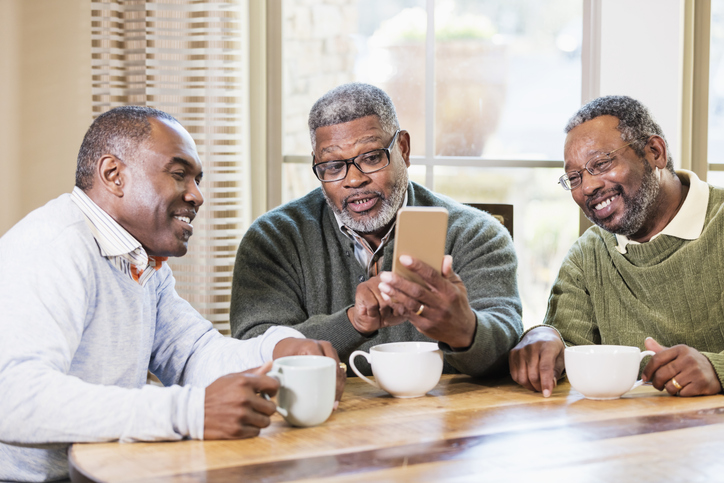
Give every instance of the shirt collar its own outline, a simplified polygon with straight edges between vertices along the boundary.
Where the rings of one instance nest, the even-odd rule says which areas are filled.
[[[689,190],[684,202],[676,215],[662,231],[651,238],[652,240],[661,235],[667,235],[686,240],[694,240],[700,237],[703,230],[709,198],[709,184],[699,179],[695,173],[687,170],[677,170],[676,172],[682,183],[689,186]],[[617,250],[623,254],[627,253],[626,244],[640,244],[622,235],[615,235],[617,242]]]
[[[148,263],[148,256],[140,242],[136,239],[101,208],[84,192],[76,186],[71,193],[71,198],[84,214],[88,225],[99,246],[101,253],[104,257],[130,256],[129,262],[138,267],[146,267]]]

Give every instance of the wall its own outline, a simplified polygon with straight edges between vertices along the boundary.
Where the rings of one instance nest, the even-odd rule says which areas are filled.
[[[3,180],[0,196],[0,235],[4,233],[24,215],[73,187],[76,155],[84,134],[91,121],[91,69],[90,7],[88,0],[0,0],[0,144],[3,148],[0,164]]]

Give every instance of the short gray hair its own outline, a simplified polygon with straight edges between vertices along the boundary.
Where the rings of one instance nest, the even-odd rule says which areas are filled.
[[[374,115],[378,117],[383,131],[392,137],[399,128],[399,124],[394,106],[389,96],[382,90],[372,85],[361,83],[349,83],[337,87],[329,91],[317,100],[311,109],[308,122],[310,134],[312,149],[316,150],[316,138],[315,133],[318,128],[353,121],[367,116]]]
[[[667,168],[671,173],[675,174],[673,163],[668,144],[661,128],[655,121],[646,107],[640,102],[627,96],[604,96],[593,100],[582,107],[569,121],[565,129],[566,134],[576,127],[583,123],[603,115],[610,115],[619,119],[618,129],[621,133],[622,139],[626,142],[632,142],[631,146],[639,157],[643,157],[645,153],[646,138],[656,134],[665,140],[667,152]]]
[[[76,184],[82,190],[87,191],[92,189],[96,166],[99,159],[105,155],[114,155],[127,162],[140,146],[151,137],[152,127],[148,118],[154,118],[179,123],[174,117],[162,111],[142,106],[121,106],[110,110],[98,116],[91,125],[85,135],[77,157]]]

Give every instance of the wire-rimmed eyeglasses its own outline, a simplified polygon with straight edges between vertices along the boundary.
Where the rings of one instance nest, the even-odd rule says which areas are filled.
[[[610,170],[614,166],[612,154],[632,144],[640,139],[640,138],[632,141],[609,152],[598,155],[588,160],[583,168],[594,177]],[[578,171],[569,171],[559,178],[558,183],[566,190],[573,190],[582,184],[582,174],[583,170]]]
[[[354,164],[357,169],[365,174],[370,174],[383,169],[389,165],[391,157],[390,153],[401,130],[398,129],[395,133],[389,145],[389,146],[364,153],[352,158],[341,160],[334,160],[314,164],[315,157],[313,153],[313,164],[312,168],[317,178],[323,182],[332,182],[344,179],[347,175],[350,164]]]

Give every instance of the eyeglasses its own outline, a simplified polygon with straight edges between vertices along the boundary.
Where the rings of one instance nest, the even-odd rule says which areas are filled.
[[[638,138],[610,152],[598,155],[588,160],[583,168],[593,176],[599,175],[608,171],[613,168],[613,160],[612,155],[616,152],[630,145],[639,140]],[[560,177],[558,183],[566,190],[573,190],[582,184],[582,174],[583,170],[579,171],[570,171]]]
[[[393,147],[401,130],[397,130],[392,139],[388,147],[370,151],[349,159],[328,161],[314,164],[314,154],[312,168],[317,178],[323,182],[332,182],[344,179],[348,173],[349,165],[352,164],[360,171],[365,174],[370,174],[383,169],[390,164],[390,152]]]

